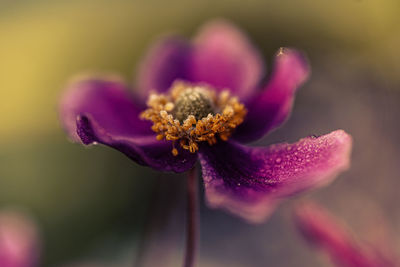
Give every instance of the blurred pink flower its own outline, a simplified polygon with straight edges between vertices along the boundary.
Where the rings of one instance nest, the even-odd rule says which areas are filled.
[[[387,267],[400,266],[393,256],[395,252],[386,250],[391,246],[382,246],[379,244],[375,244],[360,240],[356,238],[343,222],[336,218],[321,206],[312,202],[308,202],[298,205],[295,209],[295,223],[299,230],[310,243],[327,253],[338,267]]]
[[[21,213],[14,211],[2,211],[0,214],[0,267],[33,267],[38,266],[39,252],[39,238],[38,231],[34,222],[27,216]]]

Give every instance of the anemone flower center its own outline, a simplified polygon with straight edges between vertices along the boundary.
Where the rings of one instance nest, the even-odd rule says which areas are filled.
[[[189,115],[193,115],[197,121],[203,118],[208,116],[208,114],[214,115],[215,111],[214,112],[215,107],[211,96],[209,92],[201,87],[194,87],[192,88],[188,88],[181,92],[177,99],[176,99],[174,108],[172,112],[175,118],[179,120],[182,124]]]
[[[147,102],[148,108],[140,114],[142,119],[153,121],[152,129],[157,135],[158,140],[167,140],[172,141],[172,154],[176,156],[179,152],[176,148],[177,143],[184,149],[194,153],[199,149],[198,142],[206,142],[210,145],[216,144],[218,138],[224,141],[228,140],[235,128],[242,123],[247,111],[243,104],[235,97],[231,96],[228,90],[219,93],[213,88],[207,85],[201,84],[193,84],[181,81],[176,81],[172,86],[167,94],[151,94]]]

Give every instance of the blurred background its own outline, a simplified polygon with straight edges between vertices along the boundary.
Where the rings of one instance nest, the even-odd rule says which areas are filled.
[[[136,164],[118,152],[105,147],[84,148],[68,141],[58,122],[57,105],[62,89],[71,76],[87,71],[116,72],[130,82],[134,80],[135,69],[150,44],[161,34],[175,32],[190,38],[203,23],[212,18],[225,17],[241,27],[260,50],[269,66],[275,52],[282,46],[296,47],[307,53],[312,69],[312,77],[298,93],[292,115],[285,125],[255,144],[265,145],[277,142],[292,142],[311,134],[322,134],[341,128],[353,135],[354,143],[351,169],[342,175],[330,186],[303,197],[316,199],[349,224],[361,238],[385,239],[400,253],[400,214],[398,189],[400,185],[400,128],[398,116],[400,110],[400,2],[396,0],[347,0],[327,1],[299,0],[265,1],[259,0],[181,1],[67,0],[23,0],[19,1],[1,0],[0,5],[0,209],[16,208],[30,214],[38,226],[42,242],[41,266],[121,266],[144,265],[155,258],[165,266],[179,266],[182,257],[183,223],[183,178],[168,174],[160,174]],[[266,223],[254,226],[224,212],[205,208],[201,191],[201,237],[199,266],[329,266],[325,258],[308,246],[293,227],[290,208],[296,199],[285,202]]]

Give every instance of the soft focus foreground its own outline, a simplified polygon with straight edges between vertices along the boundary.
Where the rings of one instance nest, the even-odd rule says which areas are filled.
[[[224,17],[231,20],[246,31],[248,35],[260,48],[263,55],[271,67],[271,55],[281,46],[297,47],[305,51],[312,65],[313,72],[309,81],[298,93],[292,116],[284,127],[258,143],[292,142],[304,136],[326,133],[333,129],[343,128],[354,137],[354,150],[351,170],[343,175],[332,185],[312,195],[328,205],[355,225],[360,221],[359,213],[374,213],[366,201],[377,202],[393,225],[398,225],[400,218],[397,195],[400,151],[397,117],[400,98],[398,74],[400,70],[398,5],[397,1],[338,1],[329,4],[310,1],[231,1],[212,3],[203,2],[189,5],[176,1],[165,4],[153,1],[131,3],[122,1],[26,1],[15,3],[6,1],[0,4],[1,61],[0,98],[1,143],[0,162],[0,202],[2,207],[9,204],[23,206],[35,216],[42,231],[44,266],[50,266],[86,262],[94,266],[124,266],[139,256],[133,253],[145,244],[147,250],[142,257],[145,262],[154,255],[173,266],[180,263],[182,234],[179,225],[183,220],[180,193],[181,180],[168,175],[160,177],[148,169],[140,168],[118,153],[107,148],[87,149],[67,143],[59,126],[56,111],[56,104],[64,83],[71,75],[85,71],[112,71],[123,73],[128,81],[133,78],[132,72],[149,45],[159,34],[172,29],[187,36],[193,35],[195,29],[209,18]],[[319,266],[317,258],[290,229],[287,204],[265,224],[254,227],[223,213],[204,208],[201,212],[202,230],[200,266],[266,266]],[[146,243],[141,239],[149,224],[146,218],[151,211],[157,219]],[[394,243],[400,246],[400,229],[394,229]],[[152,186],[160,179],[162,183],[162,189]],[[167,209],[173,209],[175,214],[165,215]]]
[[[294,211],[294,221],[299,231],[309,242],[314,247],[328,254],[337,267],[345,266],[350,267],[390,267],[399,266],[389,237],[382,234],[379,239],[369,237],[363,233],[361,240],[351,231],[350,231],[345,223],[326,210],[321,206],[312,202],[306,202],[297,206]],[[376,234],[375,225],[373,222],[377,219],[363,218],[365,221],[365,226],[370,227],[369,231]],[[390,234],[390,229],[387,230],[384,217],[378,215],[377,217],[382,221],[378,224],[386,234]]]
[[[24,214],[16,211],[7,211],[2,210],[0,213],[0,266],[5,267],[33,267],[38,266],[40,249],[40,241],[39,232],[33,220]]]

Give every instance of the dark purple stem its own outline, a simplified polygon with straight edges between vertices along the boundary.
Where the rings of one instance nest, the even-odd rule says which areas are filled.
[[[197,198],[197,194],[198,190],[197,189],[196,168],[195,167],[190,170],[188,174],[187,185],[187,230],[186,249],[185,254],[184,267],[193,267],[194,265],[197,243],[197,238],[199,229],[198,228],[198,219]]]

